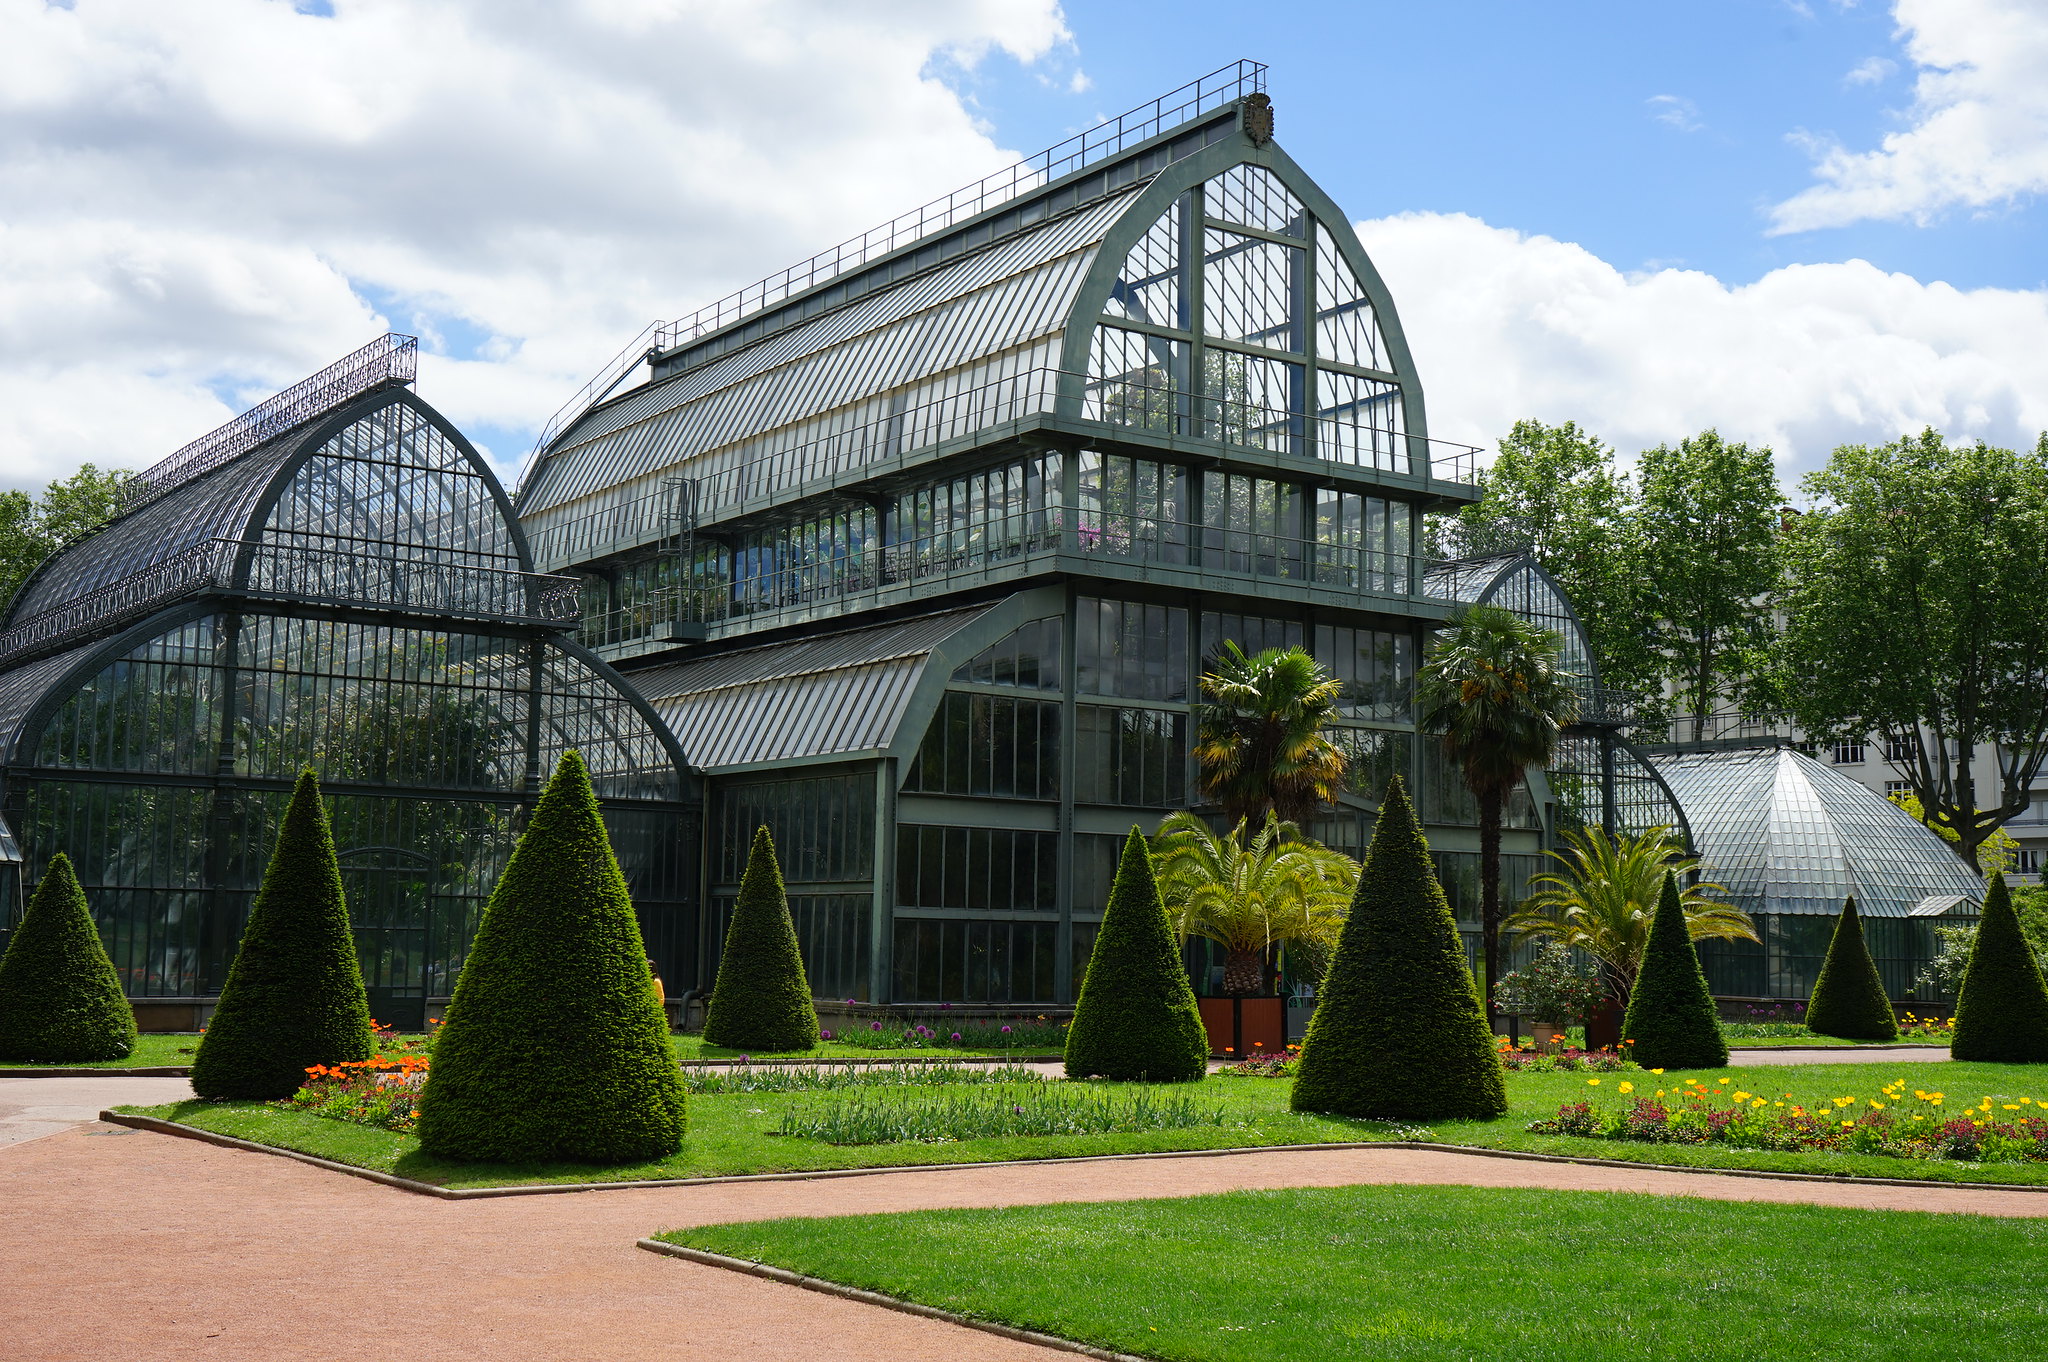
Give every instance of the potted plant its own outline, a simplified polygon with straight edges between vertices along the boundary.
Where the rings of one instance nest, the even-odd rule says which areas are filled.
[[[1606,991],[1596,973],[1580,969],[1570,948],[1556,941],[1545,944],[1527,966],[1503,975],[1495,989],[1495,1001],[1500,1010],[1531,1020],[1534,1040],[1539,1045],[1549,1045],[1562,1040],[1568,1026],[1584,1024],[1592,1011],[1606,998]]]

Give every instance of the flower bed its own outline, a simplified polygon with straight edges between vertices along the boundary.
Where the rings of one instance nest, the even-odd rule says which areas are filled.
[[[416,1099],[428,1071],[429,1059],[422,1054],[401,1054],[339,1064],[309,1066],[305,1084],[290,1099],[270,1105],[304,1111],[317,1116],[405,1133],[416,1126]]]
[[[908,1061],[891,1064],[865,1064],[859,1067],[835,1067],[820,1065],[752,1067],[743,1063],[726,1069],[684,1070],[684,1081],[689,1094],[807,1091],[863,1087],[924,1087],[955,1084],[1037,1083],[1044,1080],[1036,1070],[1017,1064],[966,1064],[958,1062]]]
[[[1640,1066],[1617,1051],[1607,1049],[1591,1050],[1568,1046],[1552,1050],[1538,1050],[1525,1041],[1520,1047],[1511,1046],[1505,1038],[1500,1038],[1497,1043],[1504,1068],[1511,1072],[1549,1073],[1554,1072],[1595,1072],[1604,1073],[1639,1071]]]
[[[905,1021],[879,1020],[821,1030],[821,1039],[857,1049],[889,1050],[914,1049],[1014,1050],[1032,1053],[1058,1053],[1064,1051],[1067,1022],[1050,1022],[1042,1015],[1034,1017],[1019,1016],[993,1021],[984,1017],[972,1021],[944,1016],[945,1004],[937,1014]]]
[[[1297,1068],[1300,1046],[1291,1044],[1283,1051],[1256,1053],[1246,1059],[1225,1065],[1216,1071],[1219,1076],[1265,1078],[1285,1078],[1293,1076]]]
[[[904,1142],[938,1143],[998,1137],[1127,1133],[1226,1125],[1224,1104],[1198,1099],[1193,1092],[1161,1092],[1143,1088],[1130,1092],[1094,1091],[1080,1085],[1047,1084],[1020,1092],[962,1094],[939,1100],[919,1094],[888,1090],[858,1091],[847,1097],[786,1110],[776,1133],[840,1146]]]
[[[1880,1088],[1880,1098],[1841,1096],[1801,1103],[1788,1092],[1774,1098],[1737,1087],[1725,1077],[1711,1086],[1698,1079],[1642,1097],[1631,1080],[1617,1083],[1615,1093],[1631,1101],[1619,1108],[1597,1108],[1588,1100],[1562,1104],[1555,1117],[1528,1124],[1531,1133],[1647,1143],[1706,1145],[1789,1152],[1829,1152],[1977,1162],[2048,1162],[2048,1100],[1987,1093],[1972,1105],[1949,1107],[1945,1092],[1914,1089],[1909,1099],[1904,1078]]]

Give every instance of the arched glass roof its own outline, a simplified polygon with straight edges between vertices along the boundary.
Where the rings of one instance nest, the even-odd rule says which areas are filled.
[[[1750,912],[1834,915],[1852,893],[1862,914],[1902,918],[1929,895],[1963,895],[1974,903],[1981,898],[1982,883],[1937,836],[1893,803],[1826,765],[1788,747],[1659,754],[1652,761],[1685,810],[1706,877],[1727,886],[1736,905]]]

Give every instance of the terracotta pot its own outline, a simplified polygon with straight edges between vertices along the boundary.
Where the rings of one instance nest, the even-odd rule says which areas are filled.
[[[1562,1043],[1567,1033],[1567,1028],[1560,1024],[1542,1021],[1533,1021],[1531,1025],[1531,1041],[1540,1048]]]

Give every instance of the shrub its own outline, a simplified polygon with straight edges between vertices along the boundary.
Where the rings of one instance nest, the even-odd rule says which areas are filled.
[[[1127,839],[1065,1041],[1065,1071],[1070,1078],[1098,1076],[1119,1080],[1187,1081],[1206,1076],[1207,1036],[1154,877],[1146,843],[1135,827]]]
[[[1951,1053],[1958,1060],[2035,1063],[2048,1061],[2048,987],[2023,935],[2002,875],[1994,875],[1990,880],[1977,933],[1957,1001]]]
[[[132,1052],[137,1035],[133,1013],[102,943],[69,860],[61,852],[52,859],[0,961],[0,1058],[27,1063],[86,1064],[122,1059]]]
[[[1806,1028],[1817,1034],[1847,1039],[1890,1041],[1899,1037],[1895,1011],[1866,943],[1853,896],[1846,899],[1806,1012]]]
[[[1338,940],[1303,1047],[1290,1103],[1295,1110],[1384,1119],[1490,1119],[1504,1114],[1507,1106],[1502,1069],[1451,912],[1400,778],[1390,780],[1346,924]]]
[[[596,1163],[643,1161],[669,1156],[679,1149],[686,1127],[685,1095],[626,883],[609,844],[584,763],[574,750],[564,754],[492,895],[435,1042],[432,1065],[417,1107],[421,1148],[444,1158],[498,1162],[563,1160]]]
[[[820,1029],[771,835],[765,825],[756,831],[726,935],[723,953],[707,1008],[703,1043],[750,1051],[775,1052],[808,1051],[820,1041]]]
[[[194,1058],[190,1081],[197,1096],[215,1099],[277,1100],[291,1097],[301,1087],[309,1067],[370,1059],[375,1052],[369,1012],[328,819],[313,771],[301,772],[215,1011]]]
[[[1686,924],[1674,875],[1668,872],[1623,1023],[1623,1039],[1631,1059],[1647,1068],[1691,1069],[1727,1066],[1728,1054],[1716,1008]]]

